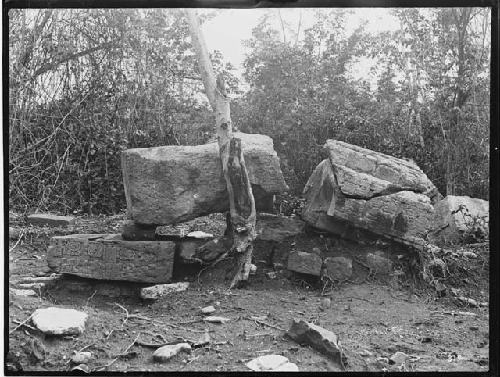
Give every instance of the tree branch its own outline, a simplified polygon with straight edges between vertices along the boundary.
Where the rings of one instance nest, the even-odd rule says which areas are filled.
[[[54,69],[60,65],[67,62],[93,53],[100,50],[117,46],[117,41],[109,41],[97,46],[75,53],[67,55],[55,62],[49,63],[46,64],[36,70],[31,78],[33,79],[45,73]]]

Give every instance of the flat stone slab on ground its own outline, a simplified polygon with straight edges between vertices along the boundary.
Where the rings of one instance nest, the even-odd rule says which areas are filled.
[[[332,332],[319,326],[307,322],[303,320],[294,319],[290,328],[286,333],[286,335],[295,341],[300,344],[307,344],[318,351],[331,357],[333,360],[343,366],[347,361],[339,345],[337,336]]]
[[[27,219],[29,224],[41,226],[49,226],[54,227],[71,225],[75,223],[75,218],[71,216],[61,216],[50,214],[38,213],[36,214],[29,215]]]
[[[178,283],[166,284],[162,284],[144,288],[140,289],[140,297],[144,299],[156,299],[174,292],[180,292],[186,290],[189,286],[189,282],[180,282]]]
[[[175,250],[175,243],[170,241],[124,241],[120,234],[75,234],[73,235],[53,237],[47,253],[47,259],[49,267],[60,273],[65,273],[89,278],[109,280],[120,280],[150,283],[165,283],[171,280],[172,276]]]
[[[82,334],[85,328],[85,323],[88,317],[86,313],[72,309],[49,307],[51,308],[38,309],[33,313],[32,318],[33,324],[40,330],[46,334],[53,335],[77,335]]]
[[[322,258],[318,255],[313,253],[309,253],[298,251],[294,251],[289,254],[288,261],[288,270],[292,271],[316,276],[320,276],[321,272],[322,264]]]
[[[245,364],[250,369],[254,371],[299,371],[297,365],[289,362],[288,358],[281,355],[265,355],[254,359]]]

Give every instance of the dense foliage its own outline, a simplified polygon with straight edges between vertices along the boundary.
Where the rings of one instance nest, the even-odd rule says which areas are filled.
[[[489,122],[489,11],[485,9],[428,9],[398,9],[395,13],[402,24],[399,30],[375,35],[367,33],[362,26],[348,34],[345,25],[348,13],[342,10],[316,12],[315,24],[303,31],[304,38],[299,38],[299,31],[280,32],[272,22],[277,13],[270,10],[255,29],[247,44],[248,50],[243,77],[247,84],[245,89],[221,54],[214,51],[212,58],[217,71],[222,72],[233,95],[232,118],[241,131],[263,133],[272,137],[282,162],[282,167],[292,191],[298,194],[317,163],[323,158],[322,146],[327,138],[335,138],[400,157],[414,159],[444,193],[488,198]],[[205,143],[212,136],[214,120],[204,95],[185,21],[181,12],[173,10],[9,10],[9,207],[19,210],[51,210],[65,213],[76,211],[107,213],[119,211],[125,206],[120,166],[120,153],[124,148]],[[352,75],[352,67],[358,59],[377,59],[373,73],[378,85]]]

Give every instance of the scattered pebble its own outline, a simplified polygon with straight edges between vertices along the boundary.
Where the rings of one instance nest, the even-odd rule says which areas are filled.
[[[76,352],[71,358],[71,362],[73,362],[75,364],[85,364],[90,360],[91,356],[91,352]]]
[[[272,272],[267,272],[266,275],[269,279],[276,279],[277,275],[278,274],[274,271],[270,271]]]

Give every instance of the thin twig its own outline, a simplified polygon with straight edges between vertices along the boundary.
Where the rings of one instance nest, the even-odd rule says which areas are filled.
[[[106,369],[116,362],[119,358],[121,356],[117,356],[119,357],[116,357],[109,363],[103,366],[96,369],[96,371],[100,371]],[[126,354],[131,347],[135,344],[140,335],[140,333],[139,333],[131,344],[124,350],[118,355],[121,355]]]
[[[9,253],[11,253],[17,246],[21,240],[24,235],[25,231],[24,228],[20,233],[19,237],[17,241],[13,247],[9,249]]]
[[[34,331],[38,330],[32,326],[17,320],[13,320],[13,322],[18,324],[22,326],[24,326],[32,330],[36,330]]]
[[[249,317],[246,317],[246,319],[250,320],[262,325],[267,326],[272,328],[277,329],[281,331],[285,331],[286,330],[278,326],[267,323],[268,322],[260,321],[260,320]]]
[[[32,318],[33,314],[31,314],[31,315],[17,326],[12,330],[9,332],[9,336],[10,335],[15,331],[24,325]]]

